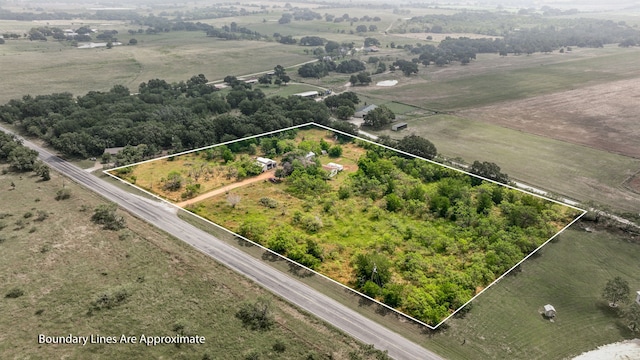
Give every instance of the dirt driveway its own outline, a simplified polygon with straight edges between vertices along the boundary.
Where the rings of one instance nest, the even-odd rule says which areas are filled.
[[[238,182],[230,184],[203,194],[196,197],[176,204],[176,205],[184,208],[188,205],[193,204],[211,197],[219,195],[230,191],[236,188],[244,186],[253,183],[261,181],[265,181],[274,176],[276,170],[270,170],[272,171],[267,171],[255,177],[248,178]]]

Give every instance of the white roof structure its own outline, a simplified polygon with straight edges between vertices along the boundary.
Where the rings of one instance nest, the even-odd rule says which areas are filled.
[[[293,96],[308,97],[313,97],[318,96],[318,92],[316,91],[308,91],[306,92],[305,92],[293,94]]]
[[[261,157],[257,157],[256,160],[257,161],[263,164],[272,164],[277,162],[271,159]]]
[[[344,169],[343,165],[338,164],[330,162],[325,165],[326,167],[332,169],[336,169],[340,171],[342,171]]]

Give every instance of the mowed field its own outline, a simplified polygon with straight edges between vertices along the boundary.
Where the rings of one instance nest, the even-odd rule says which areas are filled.
[[[253,353],[260,358],[297,359],[332,354],[338,359],[350,359],[353,353],[366,359],[373,358],[361,344],[283,301],[274,297],[260,287],[179,241],[119,210],[127,221],[127,228],[116,232],[104,230],[89,220],[95,206],[106,202],[102,199],[53,172],[49,182],[41,182],[29,174],[0,174],[0,197],[2,201],[0,229],[0,307],[3,312],[0,322],[0,354],[3,359],[25,358],[38,359],[70,358],[87,359],[128,359],[139,358],[202,359],[205,355],[213,359],[244,359]],[[37,345],[38,335],[57,336],[77,335],[128,336],[173,336],[177,333],[205,336],[205,344],[193,344],[148,346],[139,344],[85,345]],[[273,329],[265,332],[246,329],[235,315],[244,302],[252,303],[259,297],[269,298],[276,323]],[[110,308],[92,309],[92,304],[104,295],[113,296],[118,293],[128,294],[123,302]],[[71,199],[54,201],[55,194],[63,185],[71,191]],[[25,293],[15,299],[4,296],[16,287]],[[285,346],[280,353],[272,348],[277,341]]]

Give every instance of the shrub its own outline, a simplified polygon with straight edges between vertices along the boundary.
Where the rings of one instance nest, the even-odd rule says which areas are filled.
[[[95,310],[110,309],[122,304],[132,295],[128,290],[123,288],[120,288],[113,291],[103,293],[98,296],[95,301],[92,301],[90,311]]]
[[[15,287],[17,288],[13,288],[4,296],[7,298],[17,298],[23,295],[24,295],[24,291],[19,288]]]
[[[341,156],[343,151],[341,146],[337,145],[333,146],[328,150],[328,155],[331,157],[336,158]]]
[[[270,208],[275,208],[278,206],[278,202],[274,199],[266,197],[264,197],[259,200],[260,205]]]
[[[116,204],[110,203],[112,204],[102,204],[95,208],[95,211],[91,218],[94,223],[103,225],[103,228],[109,230],[119,230],[125,227],[125,219],[121,216],[114,214],[117,208]]]
[[[59,201],[62,200],[64,200],[70,198],[71,194],[71,190],[67,188],[62,188],[57,191],[55,199]]]
[[[278,339],[274,344],[272,348],[273,348],[273,350],[279,353],[286,351],[286,345],[282,340]]]
[[[48,218],[49,214],[46,211],[40,210],[37,211],[37,216],[35,220],[36,221],[43,221]]]
[[[265,331],[270,329],[274,325],[275,321],[273,316],[271,313],[271,304],[269,300],[263,297],[259,297],[255,303],[244,303],[240,308],[236,314],[236,317],[240,319],[245,327],[249,327],[253,330],[260,330]]]

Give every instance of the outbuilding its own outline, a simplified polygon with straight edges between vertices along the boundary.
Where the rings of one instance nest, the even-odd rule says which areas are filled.
[[[293,96],[296,96],[309,98],[313,98],[318,96],[318,91],[308,91],[306,92],[305,92],[293,94]]]
[[[548,304],[544,306],[544,313],[545,317],[550,318],[552,318],[556,316],[556,311],[554,307],[552,305]]]
[[[399,131],[408,127],[408,124],[403,122],[404,123],[399,123],[392,125],[391,129],[394,131]]]
[[[277,162],[271,159],[261,157],[257,157],[259,158],[256,158],[256,163],[261,166],[262,166],[262,170],[263,172],[274,168],[277,166]]]
[[[367,114],[371,111],[377,108],[377,105],[373,104],[371,104],[362,108],[361,108],[354,113],[354,117],[360,118],[364,118],[366,114]]]

